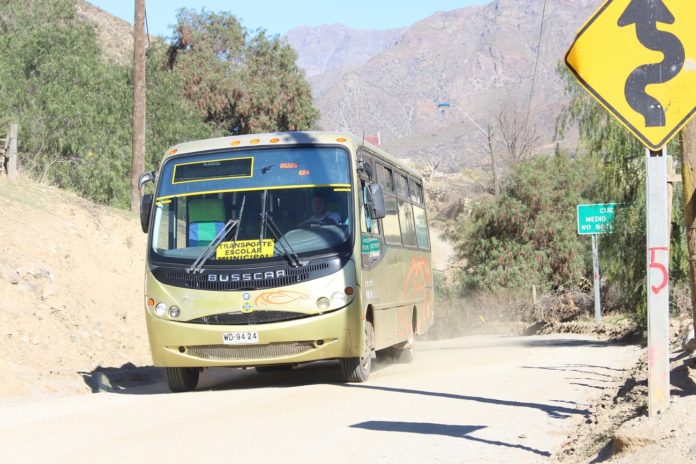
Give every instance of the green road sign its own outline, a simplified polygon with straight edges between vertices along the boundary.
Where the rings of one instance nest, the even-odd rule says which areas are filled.
[[[606,203],[604,204],[589,204],[577,205],[577,212],[578,234],[582,235],[603,234],[613,232],[613,224],[617,203]]]

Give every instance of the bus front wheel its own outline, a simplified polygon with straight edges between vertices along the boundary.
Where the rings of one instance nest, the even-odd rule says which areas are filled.
[[[363,355],[359,357],[343,358],[340,359],[341,368],[344,380],[348,382],[365,382],[368,378],[371,370],[372,360],[374,352],[374,329],[371,321],[365,321],[365,345]]]
[[[191,391],[195,389],[198,383],[199,377],[199,368],[175,367],[168,367],[165,369],[167,382],[170,389],[174,393]]]

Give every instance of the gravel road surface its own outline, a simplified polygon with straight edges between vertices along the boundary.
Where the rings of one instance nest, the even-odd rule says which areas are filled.
[[[170,395],[161,380],[111,393],[0,402],[0,463],[152,462],[277,463],[289,464],[324,463],[543,463],[562,444],[575,422],[583,419],[590,401],[616,382],[616,377],[635,363],[641,350],[635,346],[617,346],[588,336],[556,335],[531,337],[469,337],[417,344],[416,361],[407,365],[379,361],[369,381],[363,384],[341,384],[337,362],[312,363],[284,373],[258,374],[252,370],[217,369],[204,371],[197,392]]]

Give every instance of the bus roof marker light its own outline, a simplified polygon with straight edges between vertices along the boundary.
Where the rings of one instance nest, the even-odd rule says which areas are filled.
[[[168,151],[168,155],[173,155],[177,153],[179,151],[176,149],[172,149]]]
[[[234,140],[229,144],[232,146],[236,146],[240,145],[241,142],[238,140]]]
[[[250,144],[255,145],[259,144],[260,143],[260,139],[256,138],[251,140],[250,139]]]
[[[344,291],[346,295],[350,296],[353,295],[354,291],[354,288],[352,287],[346,287]]]
[[[347,139],[343,137],[340,137],[335,140],[340,143],[344,143],[348,140]]]
[[[278,138],[272,138],[271,140],[270,138],[270,143],[277,143],[281,140]]]

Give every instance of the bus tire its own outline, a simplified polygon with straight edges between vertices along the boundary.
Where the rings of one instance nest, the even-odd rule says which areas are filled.
[[[363,356],[358,357],[340,358],[340,363],[344,381],[349,382],[364,382],[368,379],[370,374],[374,349],[374,330],[371,321],[365,321],[365,344]]]
[[[199,378],[199,368],[175,367],[167,367],[165,370],[167,382],[171,391],[175,393],[192,391],[196,388]]]

